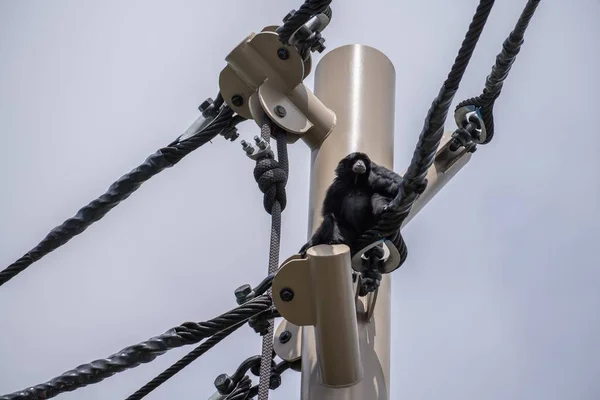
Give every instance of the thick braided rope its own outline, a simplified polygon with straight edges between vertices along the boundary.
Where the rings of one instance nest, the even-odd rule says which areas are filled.
[[[277,144],[278,165],[283,179],[272,183],[272,187],[276,186],[276,193],[280,195],[272,202],[271,209],[266,209],[272,216],[268,274],[275,274],[279,264],[281,221],[281,213],[286,203],[282,205],[279,199],[286,200],[285,191],[285,187],[289,170],[289,165],[287,153],[287,147],[285,135],[278,127],[275,127],[275,137]],[[269,320],[267,333],[262,338],[262,346],[258,395],[258,400],[267,400],[269,393],[273,347],[274,320]],[[261,135],[264,141],[270,142],[272,134],[272,121],[265,115],[264,119],[261,126]],[[267,193],[261,187],[261,191],[265,192],[265,207],[267,207]],[[269,288],[267,292],[270,296],[272,290]],[[257,166],[263,160],[258,160]]]
[[[0,272],[0,286],[12,279],[31,265],[84,231],[95,222],[99,220],[122,201],[126,199],[132,194],[145,182],[165,169],[173,166],[193,151],[208,142],[230,126],[232,119],[233,111],[225,106],[215,120],[204,130],[182,142],[176,141],[166,147],[160,149],[149,157],[140,165],[113,183],[105,193],[78,211],[75,215],[50,231],[40,243],[16,261]]]
[[[517,57],[524,42],[524,34],[541,0],[529,0],[523,10],[518,20],[514,29],[503,43],[501,52],[497,55],[496,60],[491,72],[487,77],[483,93],[479,96],[462,101],[457,105],[456,109],[471,105],[480,108],[481,115],[486,128],[487,135],[485,141],[481,144],[487,144],[492,140],[494,132],[494,128],[493,107],[497,98],[500,96],[503,84],[509,73],[511,68]]]
[[[394,234],[399,229],[419,194],[423,192],[426,186],[426,174],[433,161],[443,135],[443,127],[451,103],[462,79],[494,3],[494,0],[481,0],[478,6],[454,63],[447,78],[427,113],[421,133],[409,167],[399,186],[398,193],[375,226],[367,231],[356,240],[356,247],[363,248],[377,240]]]
[[[88,385],[97,383],[115,374],[138,366],[143,363],[148,363],[169,350],[198,342],[233,326],[243,322],[269,308],[273,304],[269,295],[262,295],[224,314],[205,322],[187,322],[160,335],[135,345],[127,347],[116,353],[104,359],[95,360],[90,363],[81,365],[47,382],[10,394],[0,396],[0,400],[30,400],[49,399],[62,393],[75,390]]]
[[[128,400],[140,400],[145,397],[157,388],[215,346],[232,333],[241,327],[246,322],[241,322],[213,335],[204,342],[153,379],[141,388],[125,399]]]

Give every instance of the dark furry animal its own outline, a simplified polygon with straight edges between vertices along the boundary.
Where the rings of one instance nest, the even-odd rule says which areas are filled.
[[[331,186],[327,190],[322,209],[323,221],[311,238],[300,250],[300,254],[304,256],[308,248],[321,244],[345,244],[350,246],[357,237],[374,225],[380,215],[397,193],[401,177],[391,171],[372,162],[365,153],[356,152],[350,154],[340,161],[336,169],[336,177]]]

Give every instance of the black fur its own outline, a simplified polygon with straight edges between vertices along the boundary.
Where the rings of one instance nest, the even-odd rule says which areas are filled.
[[[304,255],[309,248],[320,244],[345,244],[350,246],[357,237],[376,223],[379,216],[397,193],[401,177],[391,171],[372,162],[365,153],[356,152],[350,154],[340,161],[336,169],[336,177],[326,193],[322,209],[323,221],[311,238],[300,250],[300,254]],[[366,168],[363,174],[353,172],[353,166],[358,160],[362,160]]]

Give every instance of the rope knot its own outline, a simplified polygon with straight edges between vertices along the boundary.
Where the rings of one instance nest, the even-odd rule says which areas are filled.
[[[270,157],[265,157],[257,160],[254,170],[254,176],[259,188],[264,194],[264,207],[267,213],[271,214],[275,202],[279,202],[282,211],[285,209],[287,201],[285,186],[287,184],[288,174],[278,161]]]

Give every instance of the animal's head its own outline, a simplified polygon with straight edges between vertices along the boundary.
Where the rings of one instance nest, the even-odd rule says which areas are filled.
[[[338,178],[345,180],[355,181],[358,180],[367,180],[371,171],[371,161],[365,153],[358,152],[354,152],[343,158],[339,163],[335,171]]]

